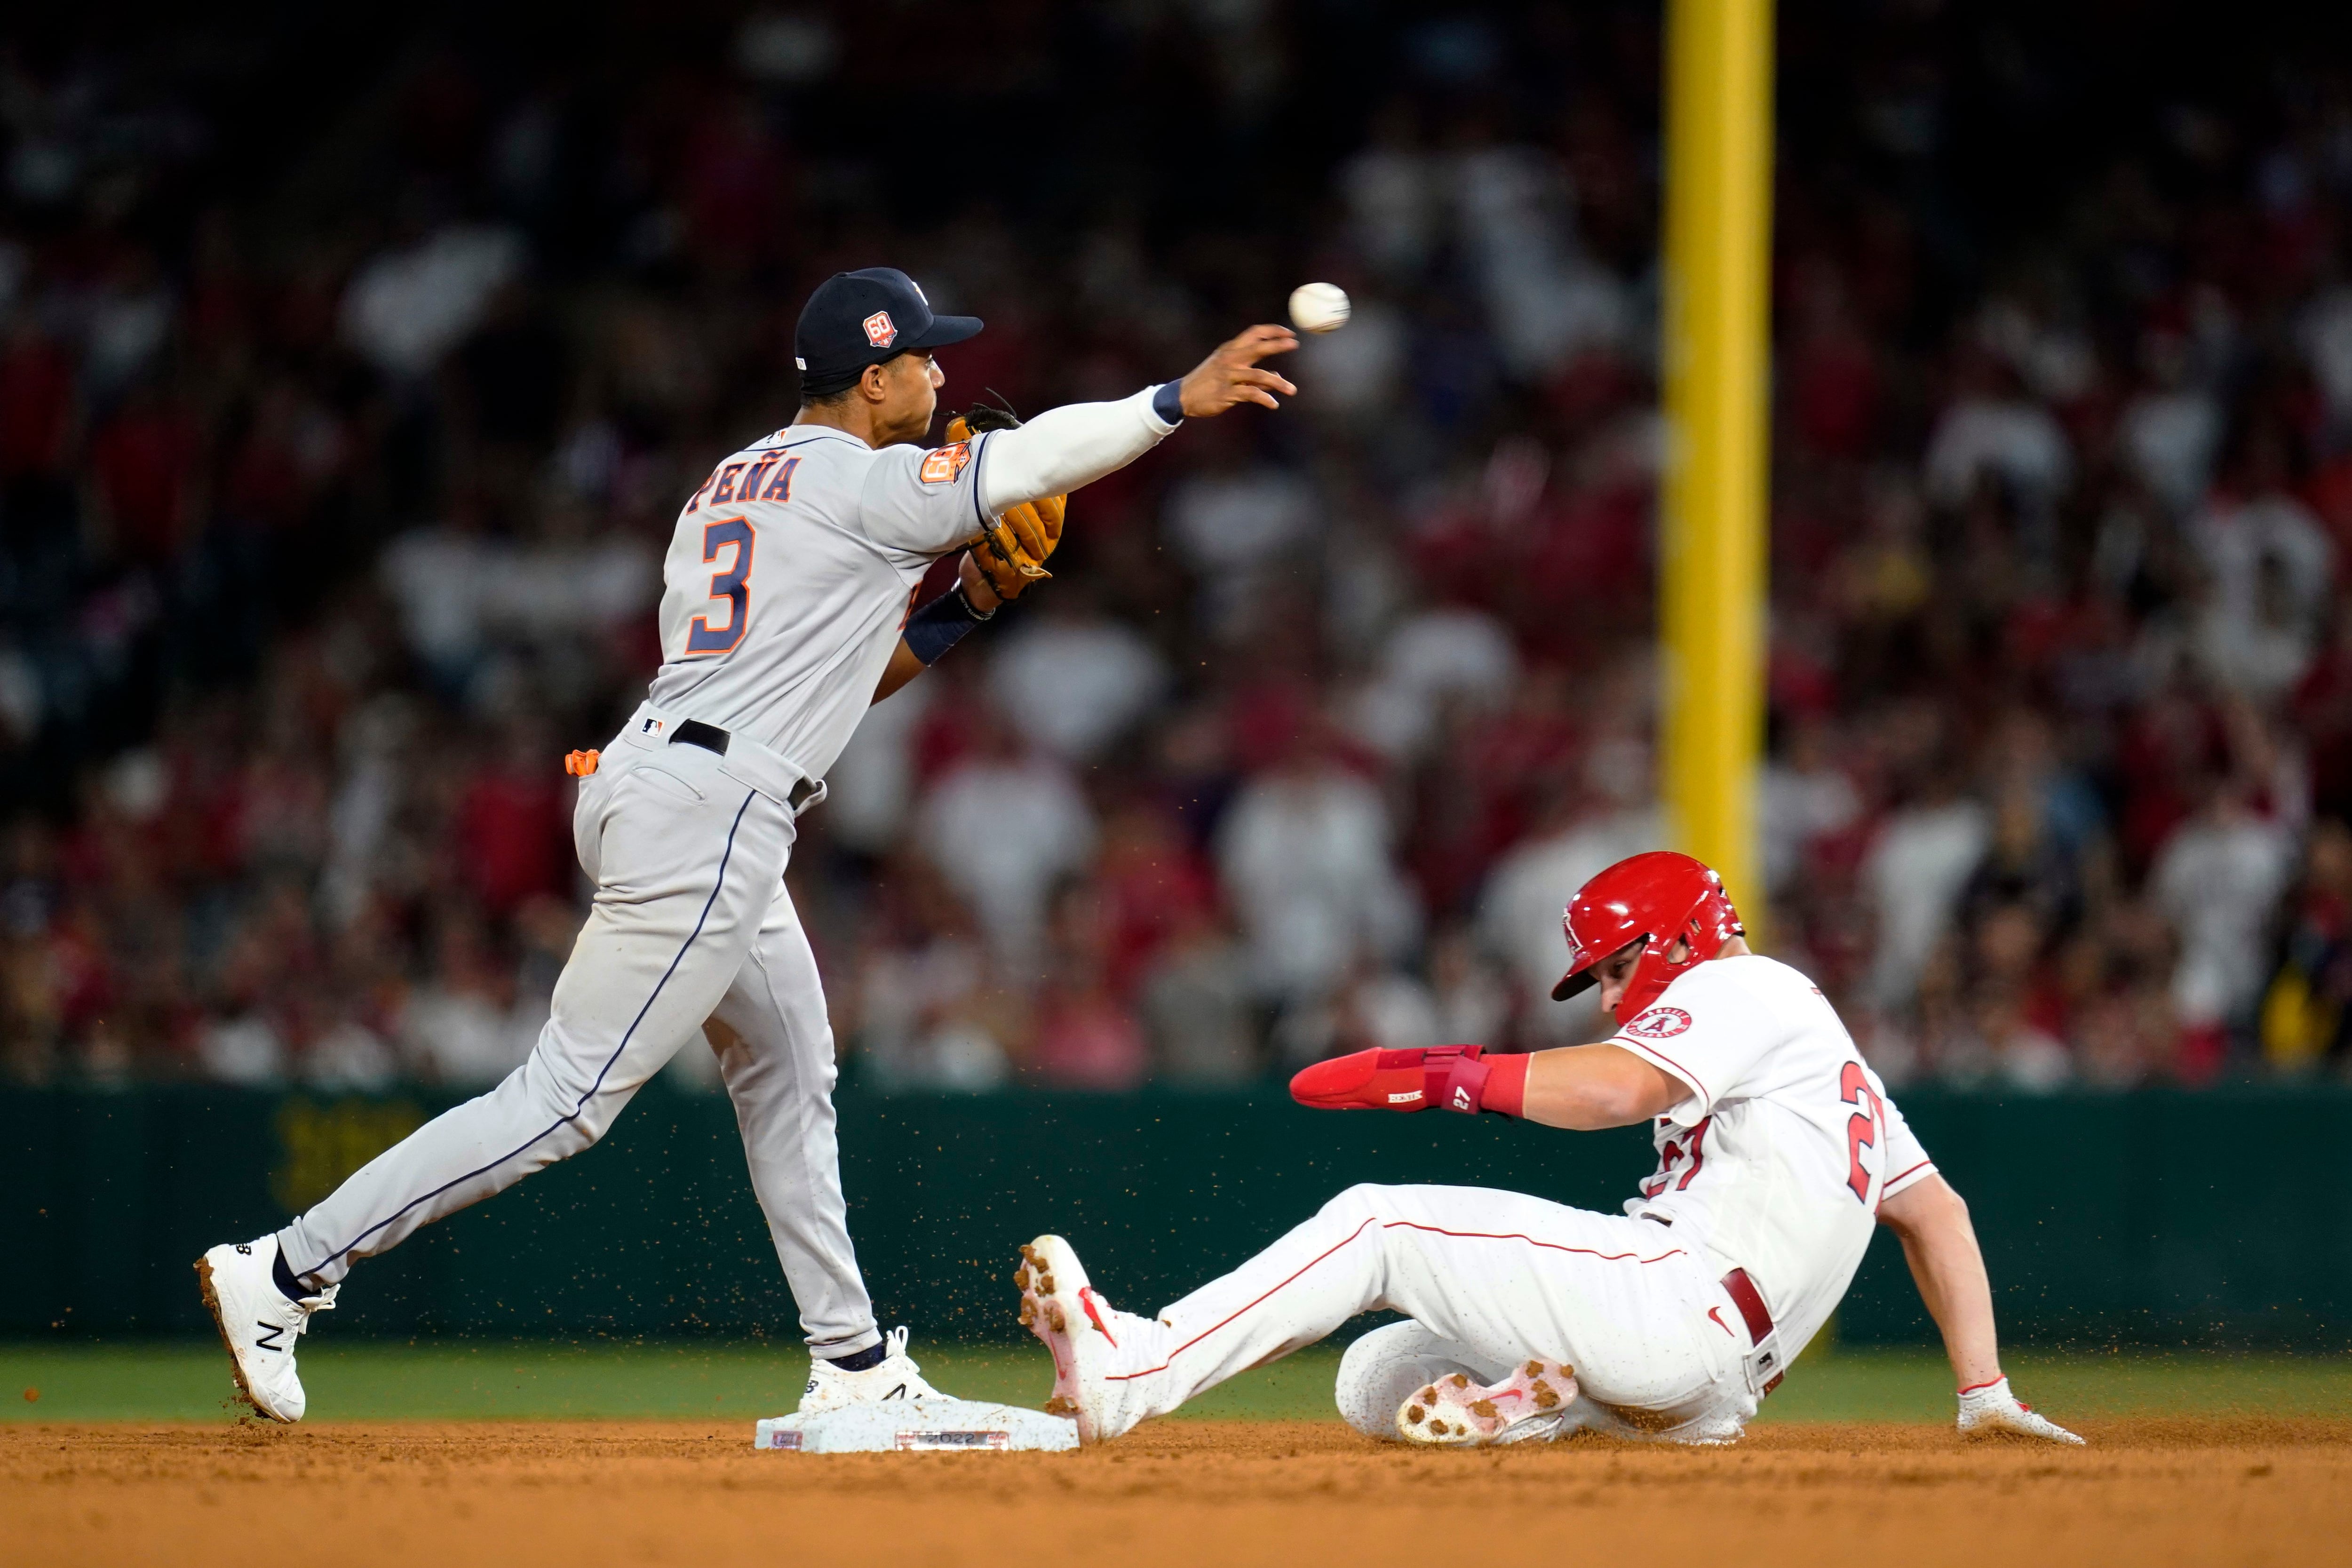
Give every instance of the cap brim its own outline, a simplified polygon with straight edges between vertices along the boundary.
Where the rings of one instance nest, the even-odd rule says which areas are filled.
[[[929,326],[921,332],[898,345],[900,349],[932,350],[965,341],[982,331],[984,323],[980,317],[935,314]]]
[[[1591,968],[1580,971],[1573,971],[1564,975],[1551,991],[1551,1000],[1565,1001],[1591,988],[1596,982]]]

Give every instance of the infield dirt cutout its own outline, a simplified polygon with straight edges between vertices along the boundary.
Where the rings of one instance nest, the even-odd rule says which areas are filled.
[[[17,1566],[331,1562],[339,1568],[520,1568],[543,1563],[808,1564],[1249,1565],[1635,1563],[1689,1557],[1740,1564],[1940,1563],[2311,1563],[2352,1562],[2352,1419],[2126,1420],[2085,1426],[2091,1448],[1962,1445],[1946,1427],[1768,1424],[1731,1450],[1656,1449],[1591,1439],[1489,1451],[1406,1451],[1325,1422],[1156,1423],[1108,1447],[1071,1454],[812,1456],[753,1451],[748,1423],[399,1423],[297,1426],[17,1426],[0,1429],[0,1561]]]

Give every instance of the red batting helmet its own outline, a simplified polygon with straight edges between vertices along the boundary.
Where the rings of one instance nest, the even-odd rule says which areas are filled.
[[[1551,994],[1556,1002],[1579,994],[1596,983],[1591,966],[1638,941],[1644,945],[1616,1012],[1619,1020],[1630,1020],[1649,1005],[1679,973],[1715,956],[1727,939],[1745,931],[1717,872],[1694,858],[1668,850],[1633,855],[1595,875],[1579,889],[1564,911],[1564,927],[1571,955],[1569,969]],[[1666,955],[1679,939],[1688,943],[1688,956],[1670,963]]]

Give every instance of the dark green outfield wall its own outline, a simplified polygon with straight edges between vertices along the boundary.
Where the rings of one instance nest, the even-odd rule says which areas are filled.
[[[1069,1234],[1112,1299],[1148,1310],[1255,1249],[1345,1185],[1362,1181],[1495,1184],[1612,1210],[1652,1164],[1643,1131],[1570,1135],[1495,1118],[1309,1114],[1276,1091],[1253,1095],[916,1097],[844,1092],[841,1106],[853,1227],[881,1312],[932,1339],[999,1337],[1010,1331],[1009,1258],[1016,1244],[1044,1228]],[[2352,1346],[2352,1164],[2330,1152],[2352,1093],[2226,1091],[2017,1100],[1906,1094],[1908,1118],[1977,1214],[2008,1338],[2042,1342]],[[204,1246],[274,1227],[446,1099],[420,1093],[368,1100],[170,1087],[126,1091],[0,1090],[0,1336],[90,1336],[204,1331],[189,1265]],[[796,1339],[793,1310],[751,1197],[728,1103],[656,1089],[644,1092],[602,1146],[360,1266],[331,1326],[337,1335],[768,1332]],[[1846,1342],[1917,1341],[1930,1334],[1895,1247],[1882,1235],[1849,1296],[1839,1328]]]

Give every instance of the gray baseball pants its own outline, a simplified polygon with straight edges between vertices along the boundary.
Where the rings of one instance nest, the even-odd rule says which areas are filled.
[[[495,1089],[440,1115],[353,1173],[334,1193],[278,1234],[283,1258],[295,1275],[324,1285],[341,1279],[356,1258],[388,1251],[421,1226],[503,1190],[535,1171],[593,1146],[637,1089],[700,1031],[717,1051],[746,1150],[751,1179],[814,1353],[846,1355],[880,1341],[846,1226],[836,1142],[834,1044],[815,961],[782,880],[796,829],[790,796],[801,775],[774,753],[737,735],[725,754],[670,741],[682,717],[643,706],[582,784],[574,818],[575,848],[596,889],[590,915],[553,992],[551,1015],[530,1058]]]

